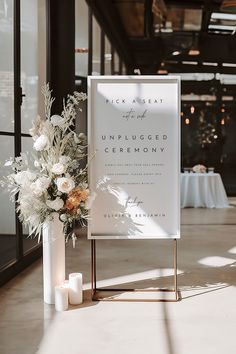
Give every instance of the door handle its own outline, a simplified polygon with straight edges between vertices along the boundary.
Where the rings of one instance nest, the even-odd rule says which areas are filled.
[[[20,105],[22,105],[23,101],[23,97],[26,97],[26,94],[23,94],[23,91],[21,86],[20,88],[19,94],[20,98]]]

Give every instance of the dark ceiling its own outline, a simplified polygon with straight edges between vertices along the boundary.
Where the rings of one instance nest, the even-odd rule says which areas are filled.
[[[139,69],[141,74],[186,73],[214,73],[213,78],[209,82],[196,78],[195,93],[208,93],[214,90],[221,94],[235,95],[235,85],[229,84],[218,77],[230,74],[236,74],[236,9],[222,8],[223,0],[98,0],[86,0],[104,31],[116,48],[119,54],[127,66],[129,75],[134,73],[134,69]],[[193,91],[193,82],[189,81],[184,84],[184,93],[189,93]]]

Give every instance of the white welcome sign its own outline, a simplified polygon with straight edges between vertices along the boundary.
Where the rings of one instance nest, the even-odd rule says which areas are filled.
[[[179,188],[180,164],[180,82],[179,77],[135,76],[102,76],[88,78],[88,132],[90,161],[89,166],[89,183],[91,192],[96,192],[96,197],[91,208],[88,235],[88,239],[134,239],[165,238],[172,239],[180,237],[180,211]]]

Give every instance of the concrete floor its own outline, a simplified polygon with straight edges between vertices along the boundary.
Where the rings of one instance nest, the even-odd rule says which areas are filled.
[[[182,214],[182,237],[178,244],[178,277],[182,300],[177,303],[153,302],[91,302],[89,291],[84,291],[85,300],[82,306],[72,307],[66,312],[56,313],[53,306],[44,304],[42,300],[42,261],[37,262],[0,289],[0,354],[7,354],[124,354],[214,354],[234,354],[236,350],[235,336],[236,320],[236,207],[229,209],[183,209]],[[172,246],[171,241],[114,240],[110,241],[98,241],[98,271],[99,285],[111,285],[143,287],[149,288],[155,286],[169,286],[173,280],[171,276]],[[82,235],[74,250],[71,245],[67,246],[67,273],[79,271],[84,274],[84,289],[89,289],[90,273],[90,243]]]

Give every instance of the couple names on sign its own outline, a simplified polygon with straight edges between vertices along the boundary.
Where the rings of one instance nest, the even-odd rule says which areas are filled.
[[[89,77],[89,156],[95,155],[89,165],[89,177],[90,189],[97,194],[90,213],[89,230],[89,238],[179,238],[179,95],[179,79],[175,77],[166,78],[144,77]]]

